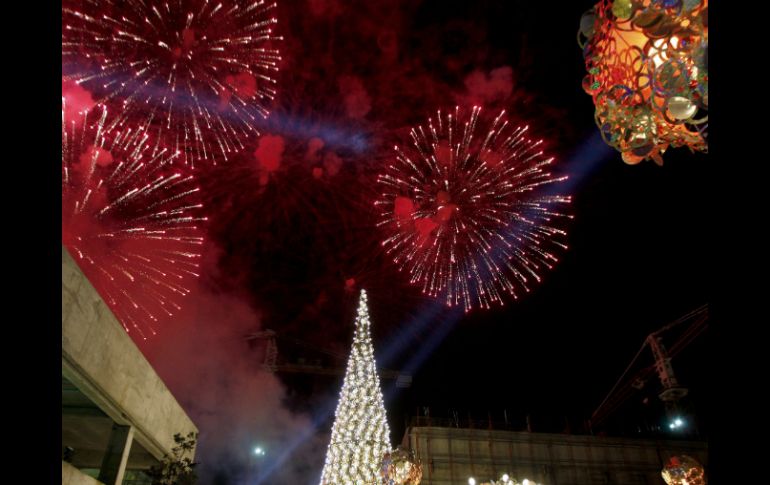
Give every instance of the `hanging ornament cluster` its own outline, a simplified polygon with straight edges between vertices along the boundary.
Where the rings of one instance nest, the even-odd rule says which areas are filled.
[[[707,482],[704,469],[702,465],[694,459],[685,455],[671,457],[661,473],[663,478],[667,485],[706,485]]]
[[[625,162],[631,165],[650,158],[660,165],[664,162],[662,156],[668,147],[688,147],[693,151],[707,152],[708,92],[708,0],[602,0],[581,18],[578,41],[582,48],[588,72],[583,81],[583,89],[594,98],[596,122],[606,143],[620,151]]]
[[[419,459],[416,459],[412,451],[398,448],[386,454],[383,460],[382,475],[384,481],[384,485],[419,485],[422,479],[422,467]]]

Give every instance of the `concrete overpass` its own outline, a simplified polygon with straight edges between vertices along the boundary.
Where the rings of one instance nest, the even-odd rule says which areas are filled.
[[[145,484],[136,472],[149,468],[174,448],[173,435],[199,431],[84,275],[66,249],[62,247],[62,485],[114,485]]]

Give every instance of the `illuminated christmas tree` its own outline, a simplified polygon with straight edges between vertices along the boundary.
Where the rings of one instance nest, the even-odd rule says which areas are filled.
[[[384,454],[390,450],[388,425],[376,366],[371,338],[366,292],[362,289],[355,324],[353,344],[339,401],[335,414],[335,421],[332,428],[332,434],[321,479],[321,485],[360,485],[381,483],[380,472]]]

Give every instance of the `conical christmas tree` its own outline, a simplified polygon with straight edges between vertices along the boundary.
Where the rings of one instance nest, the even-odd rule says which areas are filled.
[[[362,289],[359,304],[352,347],[332,430],[332,434],[321,479],[321,485],[360,485],[381,483],[380,471],[384,454],[390,450],[388,425],[372,347],[366,292]]]

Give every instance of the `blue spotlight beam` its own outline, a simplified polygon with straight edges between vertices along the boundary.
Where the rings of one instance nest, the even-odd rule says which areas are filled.
[[[462,309],[457,308],[447,311],[442,301],[432,300],[413,318],[393,333],[380,352],[377,361],[387,365],[409,344],[409,336],[415,332],[421,332],[430,327],[437,317],[443,317],[442,321],[435,325],[433,331],[402,368],[405,373],[415,373],[447,336],[464,315]],[[564,171],[570,175],[566,181],[549,188],[555,192],[568,193],[576,193],[582,182],[594,172],[603,163],[617,156],[617,152],[605,144],[600,135],[596,131],[574,150],[562,165]],[[276,459],[258,475],[255,485],[267,483],[271,475],[284,464],[296,449],[306,440],[315,434],[323,423],[327,422],[336,408],[336,399],[325,404],[313,415],[310,426],[297,436],[282,449],[278,450]],[[293,129],[294,133],[308,135],[310,127],[295,119],[290,122],[288,118],[277,123],[288,129]],[[391,388],[384,395],[386,402],[397,392],[396,388]],[[340,139],[352,140],[345,133],[339,132]]]

